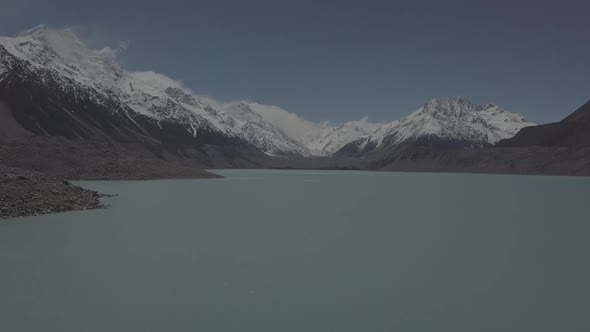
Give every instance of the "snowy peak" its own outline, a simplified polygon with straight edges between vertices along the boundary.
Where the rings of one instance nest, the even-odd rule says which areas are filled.
[[[93,100],[102,103],[111,112],[132,112],[152,119],[158,123],[170,123],[181,126],[188,134],[196,139],[208,133],[215,132],[229,138],[238,138],[252,144],[267,154],[291,156],[310,156],[308,149],[296,139],[290,137],[255,113],[247,103],[236,103],[223,110],[223,105],[209,99],[196,96],[182,87],[180,83],[164,75],[150,71],[138,72],[130,72],[123,69],[118,65],[117,56],[123,50],[106,47],[100,50],[91,49],[84,44],[72,29],[54,29],[41,25],[24,32],[13,38],[0,37],[0,50],[5,49],[9,59],[0,62],[0,79],[2,79],[3,66],[16,58],[26,64],[29,75],[38,79],[41,85],[58,80],[55,85],[67,93],[74,91],[84,91],[93,96]]]
[[[224,104],[192,93],[176,80],[152,71],[133,72],[120,68],[117,58],[126,47],[95,49],[88,48],[72,29],[56,29],[41,25],[13,37],[0,37],[0,88],[28,89],[35,88],[41,100],[64,112],[75,113],[76,117],[93,116],[100,117],[100,111],[122,117],[132,122],[139,118],[164,130],[164,126],[173,126],[178,135],[188,135],[195,141],[215,136],[215,141],[222,141],[219,137],[228,138],[232,141],[248,142],[269,155],[292,156],[331,155],[345,146],[352,144],[356,149],[365,150],[406,143],[475,147],[493,144],[501,139],[511,137],[529,123],[521,115],[511,113],[496,105],[477,105],[461,97],[434,99],[409,116],[382,126],[371,123],[365,118],[331,127],[324,123],[313,123],[275,106],[244,102]],[[15,100],[20,96],[11,91],[4,94],[20,103],[32,102],[24,100]],[[155,129],[147,136],[162,137],[166,135]],[[104,121],[93,117],[93,125]],[[54,121],[53,126],[61,130],[62,126]],[[92,114],[87,114],[90,107],[95,110]],[[141,135],[147,134],[140,127]],[[55,102],[59,97],[62,103]]]
[[[460,96],[455,97],[437,98],[432,99],[424,105],[424,109],[442,109],[442,110],[454,108],[460,109],[463,108],[473,109],[481,107],[471,102],[465,98]]]
[[[94,50],[87,47],[76,35],[72,29],[53,29],[42,25],[19,34],[16,38],[0,37],[0,45],[4,46],[8,52],[17,58],[26,61],[33,70],[51,70],[62,77],[75,81],[81,85],[105,92],[112,89],[113,82],[117,81],[125,72],[117,65],[117,56],[120,50],[107,47],[100,50]]]
[[[29,36],[33,37],[37,35],[42,34],[47,28],[48,27],[44,24],[40,24],[40,25],[34,27],[30,29],[24,31],[17,35],[18,38],[21,38]]]
[[[531,125],[526,119],[519,114],[510,113],[501,107],[493,104],[477,105],[462,97],[452,97],[454,98],[433,99],[416,111],[408,116],[385,125],[371,134],[356,141],[345,147],[345,153],[362,154],[396,145],[407,144],[426,145],[432,147],[455,147],[472,148],[492,145],[502,139],[512,137],[522,128]]]
[[[481,146],[495,143],[501,139],[514,135],[519,130],[529,124],[525,118],[518,114],[511,113],[499,106],[492,104],[478,105],[462,97],[452,97],[454,98],[434,99],[427,103],[423,107],[406,118],[402,119],[389,129],[398,130],[398,134],[403,134],[399,141],[419,139],[423,136],[431,135],[450,142],[454,141],[460,145],[464,142],[466,147]]]
[[[462,97],[454,97],[450,98],[433,99],[427,103],[412,115],[418,116],[429,116],[440,119],[445,118],[453,118],[460,119],[465,117],[469,117],[487,108],[495,107],[500,109],[497,105],[489,104],[484,106],[475,104]]]
[[[72,62],[72,64],[85,63],[92,59],[100,58],[101,52],[89,49],[78,37],[73,30],[68,28],[60,29],[54,29],[48,28],[44,25],[41,25],[24,32],[18,35],[16,39],[20,39],[19,44],[26,44],[27,42],[34,41],[42,43],[56,53],[66,61]]]
[[[185,131],[182,135],[188,134],[196,140],[213,135],[234,139],[237,135],[233,130],[210,106],[200,102],[197,98],[182,90],[179,83],[163,75],[152,72],[127,72],[118,65],[117,57],[121,49],[105,48],[98,50],[88,48],[71,29],[55,29],[39,26],[21,33],[18,37],[0,37],[0,50],[4,49],[7,55],[1,59],[0,70],[4,64],[12,67],[12,78],[8,76],[4,79],[29,78],[25,83],[30,84],[46,89],[58,89],[60,97],[69,102],[72,98],[75,104],[79,103],[84,105],[68,105],[76,112],[83,112],[90,103],[110,114],[119,114],[127,118],[138,116],[145,116],[163,128],[162,122],[178,127],[182,127]],[[64,112],[73,111],[64,105],[60,105]],[[167,136],[166,132],[156,135]],[[18,63],[18,69],[13,65]]]

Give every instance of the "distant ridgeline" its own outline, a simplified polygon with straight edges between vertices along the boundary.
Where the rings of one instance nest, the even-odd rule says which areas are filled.
[[[353,168],[462,171],[527,172],[536,159],[537,171],[542,173],[545,168],[540,158],[546,158],[545,154],[515,154],[515,149],[533,146],[546,149],[575,148],[577,153],[590,144],[589,103],[558,123],[534,126],[519,114],[512,113],[496,105],[478,105],[459,97],[432,100],[408,116],[384,125],[371,124],[366,121],[353,121],[336,126],[318,125],[298,137],[289,132],[286,124],[275,122],[253,102],[220,103],[193,94],[168,77],[152,72],[129,72],[120,67],[116,60],[117,50],[109,48],[95,50],[88,48],[70,29],[50,29],[40,25],[15,37],[0,37],[0,142],[34,140],[38,137],[60,137],[77,142],[105,142],[109,145],[134,144],[148,150],[157,158],[166,160],[172,158],[195,161],[195,165],[207,167]],[[2,148],[0,157],[9,153],[15,163],[26,154],[28,144],[20,143],[20,150]],[[562,168],[564,174],[584,172],[583,159],[575,170]],[[477,167],[491,155],[495,158],[488,168]],[[572,159],[586,158],[572,152]],[[492,148],[496,144],[501,150]]]

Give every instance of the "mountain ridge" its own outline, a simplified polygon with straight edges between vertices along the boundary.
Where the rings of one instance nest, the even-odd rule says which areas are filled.
[[[394,171],[429,172],[491,173],[500,174],[557,175],[590,176],[590,120],[590,100],[561,121],[550,124],[526,127],[510,139],[502,140],[495,145],[478,149],[466,149],[462,148],[446,149],[432,149],[427,147],[407,144],[398,146],[391,146],[378,154],[369,154],[365,166],[367,170]]]
[[[532,124],[519,114],[511,113],[494,104],[477,105],[461,97],[433,99],[408,116],[384,125],[369,123],[366,118],[333,126],[313,124],[308,131],[295,135],[288,133],[283,125],[272,121],[251,102],[217,103],[194,94],[166,76],[153,72],[129,72],[119,66],[116,59],[120,50],[107,47],[100,50],[89,49],[71,29],[51,29],[44,26],[39,26],[22,33],[17,37],[0,37],[0,96],[24,129],[36,135],[62,136],[75,139],[101,139],[128,143],[139,142],[143,144],[184,145],[198,147],[206,145],[231,146],[246,150],[258,149],[267,155],[287,157],[334,156],[362,157],[387,150],[394,146],[407,144],[435,148],[482,148],[513,136],[521,129]]]
[[[531,125],[522,115],[509,112],[501,107],[493,104],[479,105],[473,103],[462,97],[450,97],[452,98],[433,99],[414,112],[407,116],[384,125],[371,134],[344,146],[335,154],[339,155],[354,156],[359,157],[395,146],[407,144],[435,148],[480,148],[493,145],[501,139],[511,137],[524,127]]]
[[[75,107],[83,109],[90,106],[81,104],[94,104],[94,108],[105,109],[105,113],[120,114],[133,129],[153,142],[163,139],[168,135],[160,133],[158,138],[150,137],[162,124],[176,127],[177,134],[184,130],[188,132],[185,144],[194,144],[188,136],[200,141],[207,136],[225,137],[230,141],[243,140],[246,144],[251,144],[270,156],[297,156],[328,155],[347,142],[341,142],[349,136],[351,141],[366,132],[357,135],[337,133],[337,127],[315,128],[320,134],[304,133],[324,140],[320,143],[297,136],[290,135],[264,117],[251,114],[246,126],[243,122],[231,118],[233,103],[212,103],[208,100],[195,95],[170,78],[154,72],[129,72],[118,65],[117,56],[123,50],[108,47],[98,50],[89,49],[71,28],[55,29],[40,25],[13,37],[0,37],[0,47],[4,48],[0,64],[0,84],[17,77],[26,77],[24,84],[35,85],[37,95],[45,89],[62,90],[62,95],[73,94],[69,98],[81,103],[67,103],[56,107],[61,108]],[[39,125],[53,127],[58,124],[48,124],[45,118],[26,119],[16,114],[20,121],[32,121]],[[73,110],[84,121],[97,122],[98,111],[91,120],[82,112]],[[6,97],[14,110],[22,108],[25,101],[13,101]],[[325,131],[334,131],[335,141],[331,142],[328,137],[320,137]],[[8,79],[8,68],[16,75]],[[64,136],[86,136],[76,132]],[[13,68],[13,62],[20,62],[19,68]],[[36,130],[35,134],[47,134],[42,130]],[[217,140],[204,140],[207,144]],[[87,127],[93,127],[88,123],[83,124]],[[87,98],[83,102],[78,97]],[[63,134],[63,130],[59,130],[57,134]],[[94,131],[106,131],[102,128]],[[136,120],[141,117],[144,121]]]
[[[115,59],[117,50],[112,49],[92,50],[86,47],[70,29],[55,30],[40,26],[22,33],[17,37],[0,37],[0,96],[14,111],[14,117],[36,135],[57,135],[73,138],[114,140],[127,142],[131,141],[196,145],[209,144],[227,144],[239,146],[259,142],[250,140],[232,127],[226,113],[186,91],[175,82],[162,75],[151,72],[128,72],[119,67]],[[295,155],[307,153],[302,149],[281,151],[277,154]],[[285,135],[274,135],[274,139],[289,140]],[[258,145],[259,149],[271,154],[276,151],[265,151],[265,145]],[[51,115],[45,117],[47,109]]]

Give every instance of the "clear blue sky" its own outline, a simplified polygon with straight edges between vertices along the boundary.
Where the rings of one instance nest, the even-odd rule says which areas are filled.
[[[590,1],[503,0],[489,1],[352,1],[264,0],[158,1],[2,0],[0,12],[0,35],[12,35],[41,23],[54,27],[73,26],[81,30],[92,46],[117,45],[117,41],[129,41],[130,46],[124,58],[125,66],[132,70],[153,70],[180,80],[194,91],[223,100],[247,99],[280,106],[311,120],[336,122],[357,119],[366,114],[372,121],[390,121],[408,113],[434,97],[463,96],[479,103],[497,103],[538,123],[560,119],[590,98]]]

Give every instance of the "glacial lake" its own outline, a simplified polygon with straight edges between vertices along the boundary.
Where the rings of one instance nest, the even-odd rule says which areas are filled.
[[[217,170],[225,179],[118,182],[78,182],[85,187],[119,196],[104,200],[113,205],[107,209],[0,221],[0,331],[90,331],[208,331],[297,332],[332,331],[495,331],[590,331],[590,178],[563,177],[303,171]]]

